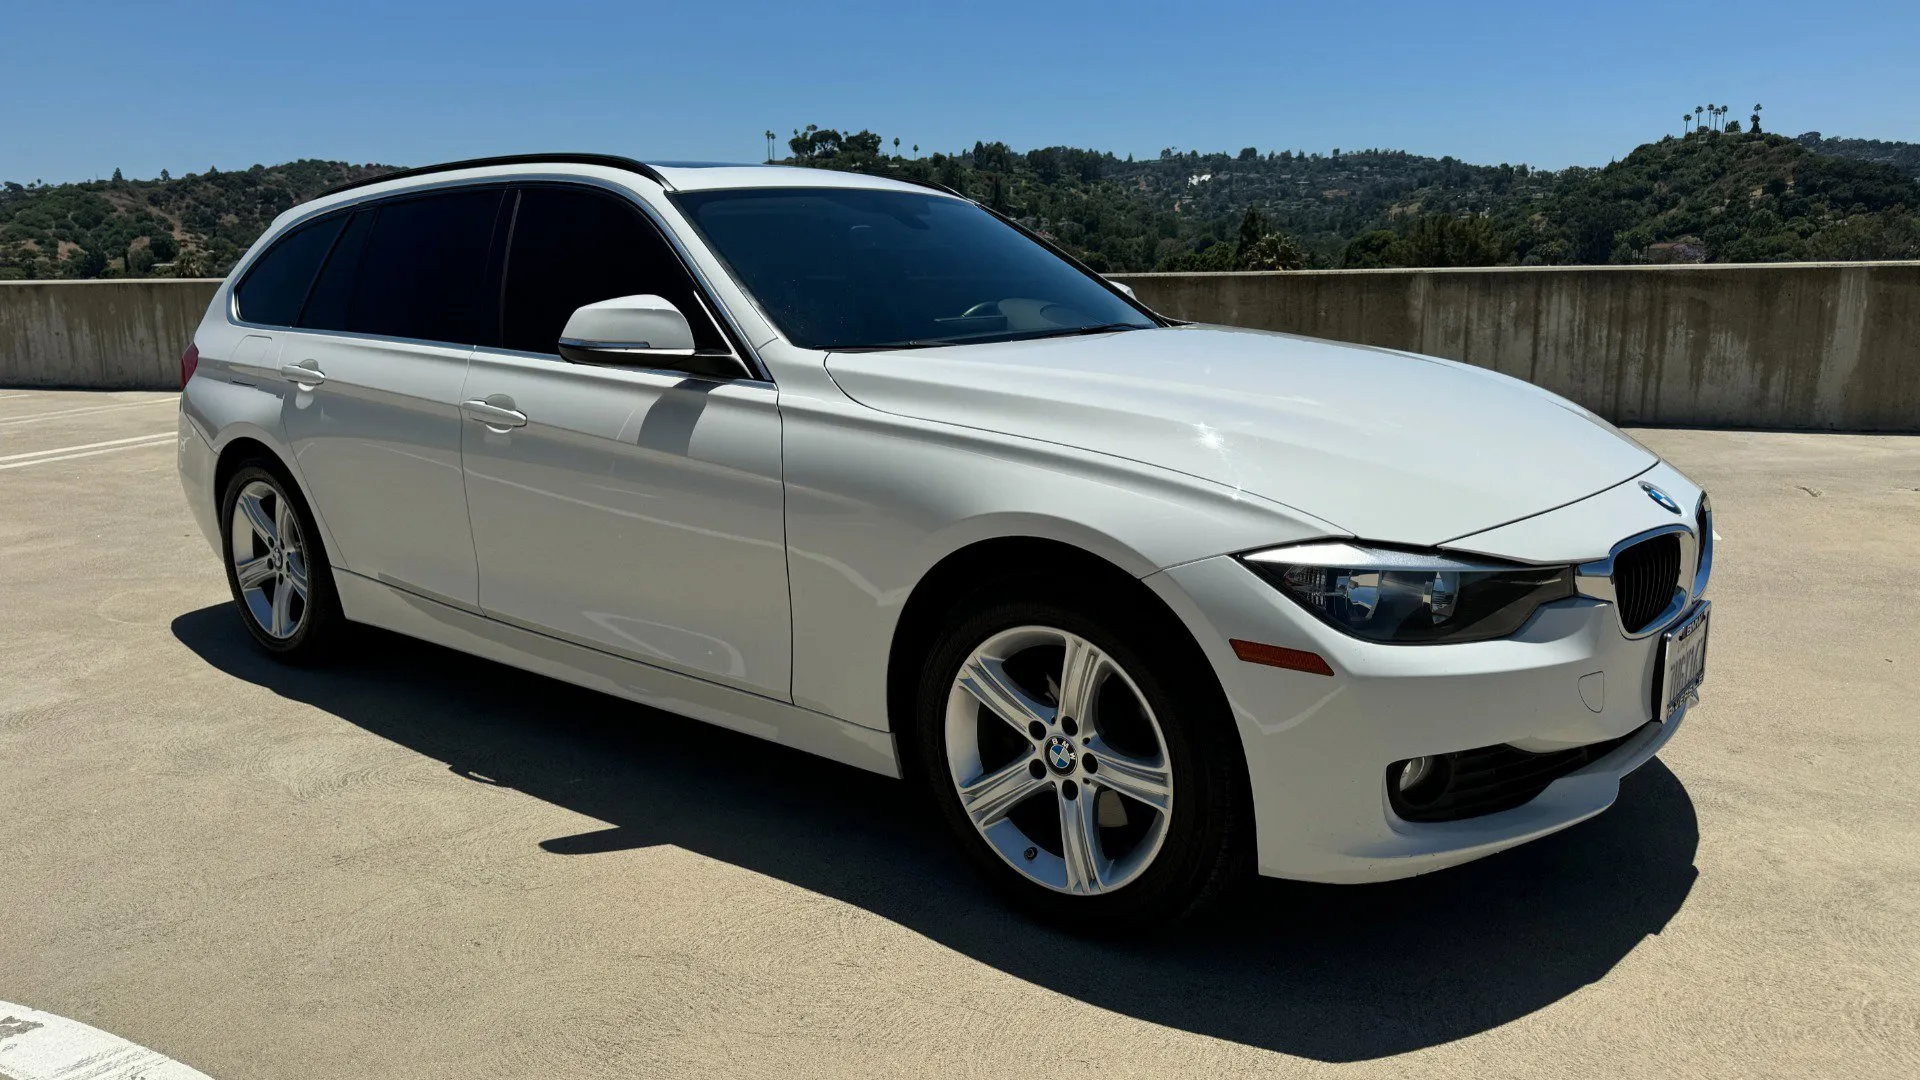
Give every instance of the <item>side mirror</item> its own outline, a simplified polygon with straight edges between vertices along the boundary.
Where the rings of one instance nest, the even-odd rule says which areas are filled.
[[[562,357],[578,363],[620,364],[692,357],[696,345],[686,316],[669,301],[657,295],[636,295],[605,300],[580,307],[568,318],[558,344]]]

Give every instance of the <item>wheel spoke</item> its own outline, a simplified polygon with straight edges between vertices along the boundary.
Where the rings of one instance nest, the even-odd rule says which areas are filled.
[[[1094,782],[1164,813],[1170,804],[1172,786],[1170,772],[1164,764],[1119,753],[1103,740],[1096,738],[1085,750],[1097,761],[1097,771],[1093,777]]]
[[[256,535],[270,544],[277,543],[280,534],[276,528],[273,516],[269,515],[263,503],[262,497],[250,490],[242,493],[238,500],[238,508],[245,517]]]
[[[1037,778],[1032,775],[1029,764],[1035,759],[1026,756],[960,787],[962,805],[978,826],[983,829],[1005,818],[1013,808],[1044,789],[1052,788],[1043,774]]]
[[[959,684],[991,712],[1031,740],[1029,725],[1034,721],[1051,724],[1055,711],[1028,696],[1008,677],[1001,660],[977,655],[968,661],[959,676]]]
[[[269,632],[276,637],[285,637],[291,634],[293,627],[291,608],[294,591],[285,577],[281,577],[275,589],[272,600]]]
[[[307,567],[303,552],[294,551],[287,554],[285,575],[287,582],[296,596],[303,601],[307,601],[309,585]]]
[[[1067,890],[1074,893],[1093,893],[1102,891],[1104,883],[1100,865],[1102,857],[1095,816],[1093,792],[1082,789],[1077,799],[1059,799],[1062,852]]]
[[[236,565],[235,572],[240,587],[244,590],[261,588],[275,576],[275,571],[272,555],[261,555]]]
[[[1061,676],[1059,682],[1059,714],[1084,722],[1090,717],[1094,694],[1108,662],[1104,654],[1092,644],[1077,636],[1066,634]]]
[[[289,500],[283,495],[278,495],[275,501],[274,523],[275,533],[284,546],[291,548],[295,545],[298,535],[298,528]]]

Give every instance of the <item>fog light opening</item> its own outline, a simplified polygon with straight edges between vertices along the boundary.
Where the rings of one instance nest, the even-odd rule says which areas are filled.
[[[1395,803],[1412,808],[1424,808],[1432,805],[1444,797],[1452,781],[1454,754],[1417,757],[1396,762],[1387,769],[1387,776]]]

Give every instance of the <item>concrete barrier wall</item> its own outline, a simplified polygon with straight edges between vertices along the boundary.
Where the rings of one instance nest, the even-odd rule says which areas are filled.
[[[1537,383],[1620,423],[1920,432],[1920,262],[1884,263],[1118,275],[1151,306],[1175,317],[1277,330],[1422,352],[1484,366]],[[0,283],[0,386],[177,387],[177,360],[218,283],[211,280],[113,280],[105,281]]]
[[[61,387],[130,389],[179,389],[179,360],[220,281],[206,279],[131,279],[82,281],[0,282],[0,387]]]
[[[1173,317],[1284,331],[1408,350],[1471,363],[1534,382],[1620,423],[1920,432],[1920,262],[1715,266],[1470,269],[1118,275],[1149,305]]]

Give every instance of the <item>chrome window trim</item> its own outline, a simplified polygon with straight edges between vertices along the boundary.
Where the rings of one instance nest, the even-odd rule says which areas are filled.
[[[288,222],[227,275],[225,321],[237,328],[421,344],[464,349],[489,348],[475,343],[462,343],[248,322],[237,313],[236,285],[267,250],[298,227],[334,213],[345,213],[416,195],[474,188],[509,188],[530,184],[589,187],[602,190],[637,208],[661,234],[695,284],[695,297],[729,342],[729,355],[756,377],[747,381],[773,383],[771,373],[705,273],[701,271],[683,240],[654,206],[627,185],[589,175],[544,171],[508,175],[423,182],[400,190],[365,194],[319,207]],[[500,350],[516,355],[526,355],[514,350]]]
[[[1618,602],[1612,579],[1615,561],[1623,551],[1642,542],[1666,535],[1679,536],[1681,568],[1672,599],[1666,609],[1647,626],[1636,632],[1628,632],[1623,623],[1619,623],[1622,635],[1631,640],[1643,639],[1664,631],[1688,611],[1704,586],[1700,573],[1700,543],[1692,527],[1681,523],[1672,523],[1638,533],[1616,542],[1604,558],[1577,564],[1575,568],[1575,589],[1577,594],[1602,601],[1614,607],[1618,618]],[[1693,590],[1678,586],[1678,581],[1691,581],[1696,584]]]

